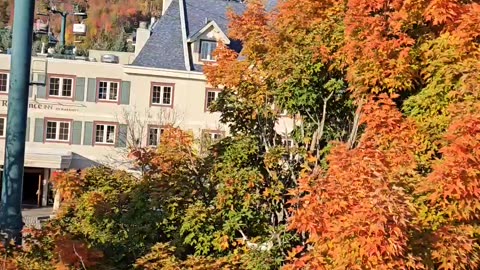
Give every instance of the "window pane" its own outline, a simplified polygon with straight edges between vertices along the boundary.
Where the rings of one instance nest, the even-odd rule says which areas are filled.
[[[106,143],[114,143],[115,141],[115,126],[113,126],[109,125],[110,126],[107,126]]]
[[[56,96],[60,95],[59,94],[60,86],[60,78],[50,78],[49,89],[49,95]]]
[[[5,129],[6,119],[4,118],[0,118],[0,136],[3,137],[5,136]]]
[[[8,84],[8,74],[2,73],[0,75],[0,92],[7,92]]]
[[[70,123],[66,122],[60,122],[59,135],[59,140],[66,141],[70,140],[69,139],[69,131]]]
[[[163,98],[162,103],[165,105],[171,105],[171,100],[172,88],[170,87],[164,87]]]
[[[214,55],[213,57],[213,52],[216,50],[217,44],[216,42],[210,42],[209,60],[215,60]]]
[[[105,100],[107,99],[107,93],[108,83],[106,82],[101,81],[99,84],[99,86],[98,99]]]
[[[152,104],[160,104],[161,96],[161,86],[153,86],[152,93]]]
[[[214,60],[213,53],[217,46],[217,43],[214,41],[201,41],[201,60],[205,60],[210,61]]]
[[[109,101],[110,100],[117,100],[118,92],[118,83],[114,82],[111,82],[110,85]]]
[[[158,135],[158,128],[150,128],[149,133],[148,145],[153,146],[159,145],[158,144],[159,140]]]
[[[95,142],[99,142],[100,143],[104,142],[104,136],[105,126],[103,125],[96,125],[96,131],[95,138]]]
[[[208,50],[209,46],[208,47],[208,42],[204,41],[202,41],[201,44],[201,59],[204,60],[208,60],[208,54],[209,54]]]
[[[217,93],[213,91],[209,91],[208,93],[207,91],[207,108],[211,106],[210,105],[215,101],[217,95],[216,95]]]
[[[71,97],[72,95],[73,84],[73,80],[68,78],[64,78],[63,80],[62,95],[63,96],[67,97]]]
[[[57,122],[47,122],[46,139],[51,140],[55,140],[56,138],[57,126]]]

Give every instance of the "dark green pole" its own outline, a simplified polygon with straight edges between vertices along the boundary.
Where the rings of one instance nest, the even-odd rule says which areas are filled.
[[[60,40],[59,41],[61,46],[64,47],[66,42],[66,29],[67,19],[68,13],[60,13],[62,17],[61,32],[60,36]]]
[[[0,209],[0,225],[2,231],[9,239],[13,239],[17,244],[21,243],[21,231],[23,227],[21,208],[23,184],[25,149],[26,126],[28,103],[28,91],[30,83],[31,53],[33,33],[33,24],[35,0],[15,0],[12,48],[10,76],[10,85],[8,97],[8,106],[5,151],[1,204]]]

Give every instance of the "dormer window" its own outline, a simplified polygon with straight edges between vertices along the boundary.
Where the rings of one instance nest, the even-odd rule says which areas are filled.
[[[215,61],[215,58],[213,57],[213,53],[217,46],[217,42],[215,41],[205,40],[201,40],[200,43],[200,60],[203,61]]]

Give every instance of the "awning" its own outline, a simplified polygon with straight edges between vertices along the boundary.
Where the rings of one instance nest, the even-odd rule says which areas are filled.
[[[44,149],[36,147],[32,148],[27,147],[25,151],[25,167],[47,168],[58,169],[69,169],[71,164],[72,156],[72,152],[59,149],[59,150],[48,148],[50,149]],[[3,157],[0,162],[3,166]],[[1,156],[4,157],[4,153],[1,153]]]

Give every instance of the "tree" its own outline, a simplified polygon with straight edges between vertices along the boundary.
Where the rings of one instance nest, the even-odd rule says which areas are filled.
[[[1,0],[0,3],[0,30],[4,28],[8,25],[10,18],[10,12],[9,5],[9,1],[5,0]]]
[[[315,172],[299,180],[299,187],[294,192],[296,198],[291,199],[293,216],[289,227],[309,236],[306,242],[308,248],[288,269],[363,269],[401,269],[417,267],[417,262],[409,246],[409,237],[413,216],[410,205],[412,200],[411,190],[415,173],[415,163],[414,156],[415,144],[413,140],[415,129],[411,121],[405,120],[390,99],[382,94],[377,101],[370,101],[364,108],[364,117],[361,121],[367,125],[357,148],[349,150],[347,145],[340,143],[333,148],[328,158],[328,170]]]

